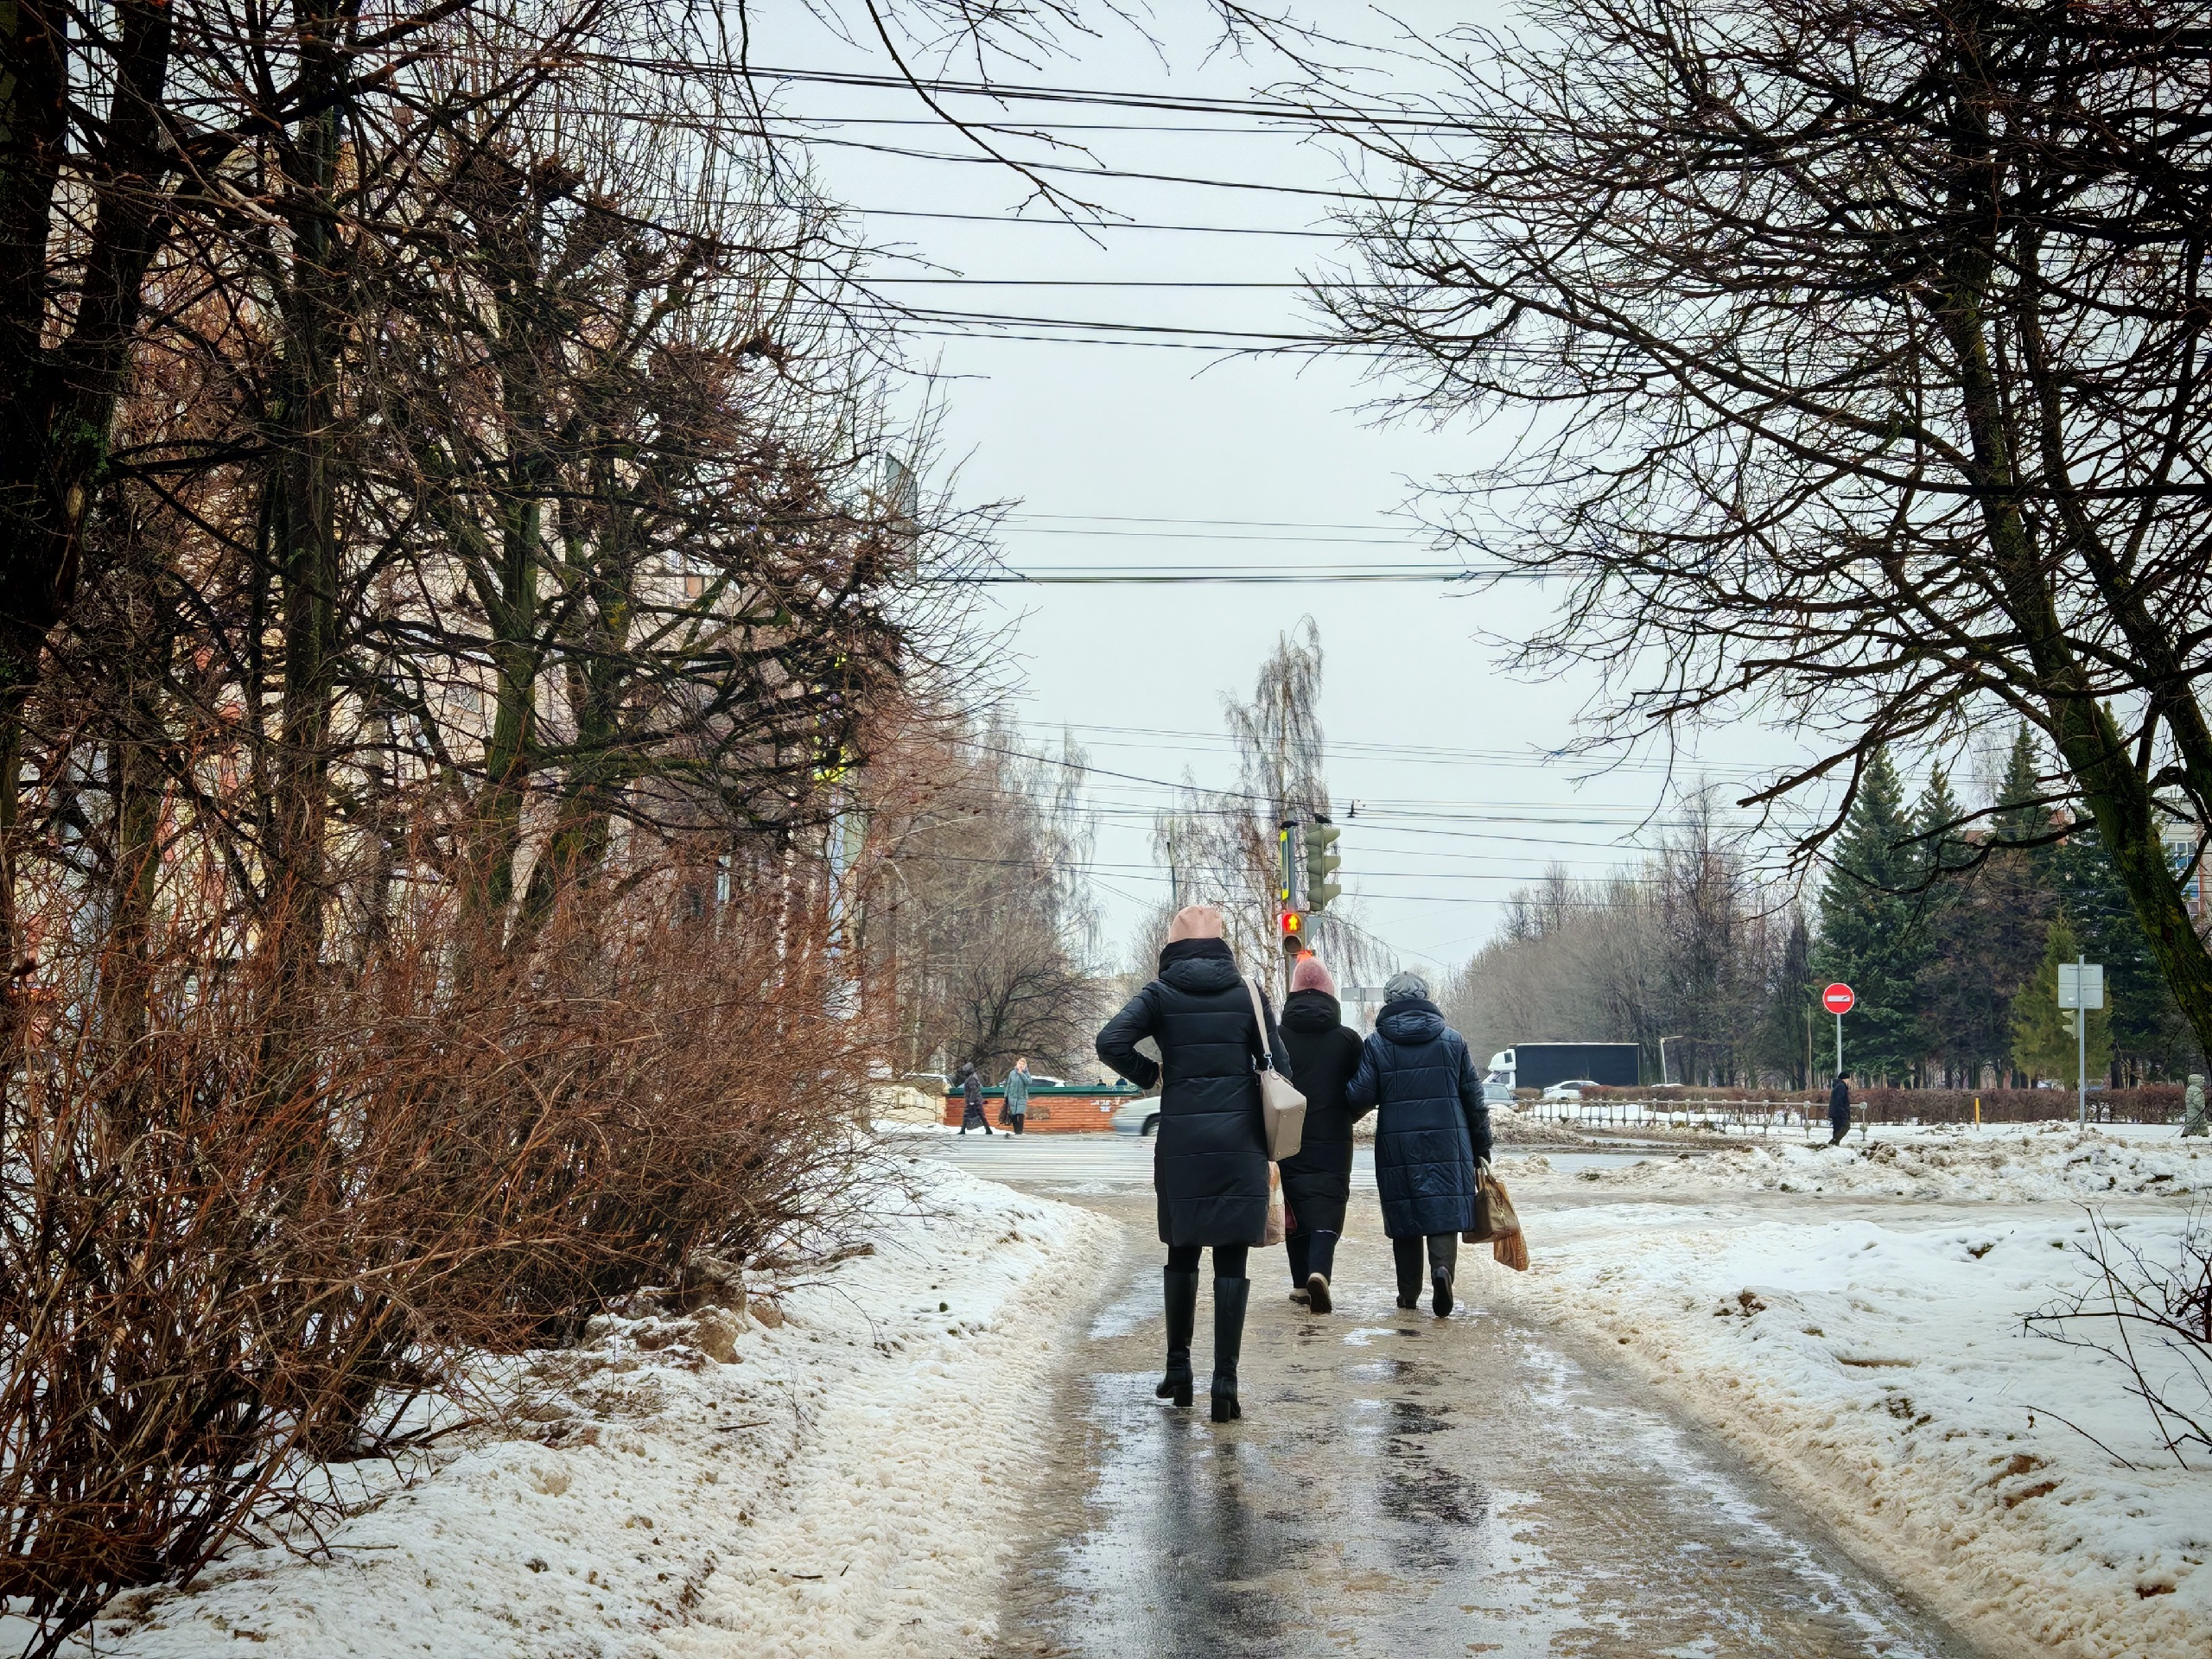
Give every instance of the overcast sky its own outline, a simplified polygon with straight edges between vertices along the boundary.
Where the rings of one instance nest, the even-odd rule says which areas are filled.
[[[1557,596],[1535,582],[1473,598],[1427,585],[1000,588],[1018,715],[1039,739],[1069,727],[1102,771],[1230,786],[1236,780],[1220,714],[1224,695],[1248,694],[1259,662],[1281,633],[1311,613],[1325,652],[1329,781],[1339,810],[1361,804],[1338,848],[1361,921],[1411,963],[1456,963],[1494,931],[1506,895],[1555,861],[1592,876],[1637,859],[1666,787],[1660,756],[1581,782],[1590,765],[1547,758],[1573,738],[1586,683],[1516,682],[1475,640],[1478,631],[1520,636],[1543,622]],[[939,340],[945,451],[964,500],[1019,500],[1003,548],[1011,567],[1433,561],[1402,514],[1426,480],[1480,465],[1495,442],[1480,431],[1382,425],[1370,408],[1383,391],[1341,359],[1239,357],[1154,346],[1008,339],[956,327]],[[1248,189],[1067,175],[1086,198],[1143,224],[1222,227],[1215,233],[1109,228],[1090,239],[1033,207],[1029,225],[892,216],[891,213],[1008,215],[1029,189],[933,120],[911,92],[794,84],[779,100],[785,113],[814,121],[818,172],[832,194],[862,210],[868,238],[912,257],[882,274],[969,279],[891,290],[950,312],[1303,334],[1316,326],[1294,287],[982,286],[989,282],[1295,283],[1344,258],[1332,237],[1222,233],[1327,229],[1332,191],[1346,184],[1343,162],[1287,130],[1220,115],[1164,114],[1081,104],[1020,108],[1090,152],[1060,156],[1065,163],[1270,187]],[[1193,0],[1163,0],[1157,48],[1125,28],[1006,79],[1068,87],[1246,98],[1281,76],[1277,66],[1214,54]],[[1104,822],[1096,859],[1110,950],[1120,959],[1142,908],[1166,892],[1150,851],[1150,812],[1166,798],[1157,784],[1094,777]],[[785,14],[783,34],[755,32],[754,61],[782,68],[886,70],[887,60]],[[1707,740],[1690,765],[1731,779],[1783,748],[1771,734],[1745,730]],[[1402,10],[1414,24],[1470,16],[1460,3]],[[927,162],[852,146],[924,149],[964,159]]]

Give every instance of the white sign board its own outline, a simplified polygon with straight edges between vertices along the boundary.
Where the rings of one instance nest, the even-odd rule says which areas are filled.
[[[2103,966],[2099,964],[2063,963],[2058,966],[2057,1005],[2060,1009],[2096,1009],[2104,1007]]]

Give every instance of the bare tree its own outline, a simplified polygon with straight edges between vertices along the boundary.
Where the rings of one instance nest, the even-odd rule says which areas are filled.
[[[1898,739],[1942,751],[2005,710],[2044,731],[2062,766],[2047,787],[2092,817],[2167,979],[2201,1039],[2212,1039],[2212,957],[2183,908],[2161,839],[2170,794],[2196,824],[2212,823],[2212,734],[2202,703],[2212,516],[2212,399],[2205,396],[2205,226],[2212,220],[2212,35],[2195,6],[1809,0],[1684,7],[1656,0],[1559,0],[1535,7],[1522,38],[1462,34],[1435,54],[1454,90],[1392,107],[1425,124],[1337,124],[1396,170],[1398,189],[1357,217],[1371,286],[1326,291],[1342,334],[1418,384],[1407,404],[1440,417],[1524,412],[1527,438],[1506,463],[1455,487],[1458,529],[1511,565],[1567,579],[1562,620],[1529,647],[1530,663],[1593,662],[1607,677],[1599,732],[1630,738],[1748,713],[1791,719],[1817,754],[1749,798],[1762,803],[1835,779],[1834,815],[1799,845],[1808,855],[1839,822],[1876,747]]]

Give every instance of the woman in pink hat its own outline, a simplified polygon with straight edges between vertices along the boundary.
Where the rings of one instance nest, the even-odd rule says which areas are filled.
[[[1352,1126],[1363,1113],[1348,1105],[1344,1087],[1361,1061],[1362,1038],[1341,1021],[1341,1007],[1330,974],[1319,957],[1307,953],[1295,962],[1281,1022],[1297,1087],[1307,1101],[1303,1137],[1298,1154],[1281,1164],[1281,1179],[1289,1224],[1285,1241],[1294,1300],[1305,1302],[1316,1313],[1331,1312],[1333,1250],[1344,1226],[1353,1154]]]

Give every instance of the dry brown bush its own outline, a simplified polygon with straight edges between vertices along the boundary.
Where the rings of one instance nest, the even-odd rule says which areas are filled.
[[[41,1626],[28,1653],[50,1654],[117,1590],[189,1575],[241,1535],[306,1536],[334,1511],[325,1462],[390,1455],[431,1433],[425,1403],[451,1401],[471,1356],[563,1338],[611,1296],[676,1275],[692,1250],[744,1259],[848,1211],[863,1183],[866,1032],[840,1014],[833,963],[775,907],[734,906],[690,924],[566,909],[525,960],[454,950],[452,917],[428,917],[364,965],[316,985],[305,1053],[251,971],[207,974],[207,940],[175,937],[128,965],[107,957],[41,975],[55,990],[16,1006],[22,1058],[0,1133],[0,1598]],[[143,1007],[115,1011],[117,984],[136,983]]]

